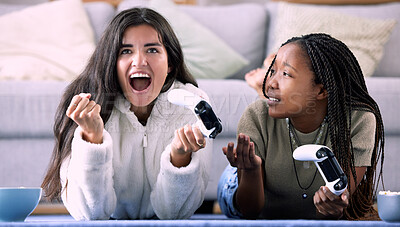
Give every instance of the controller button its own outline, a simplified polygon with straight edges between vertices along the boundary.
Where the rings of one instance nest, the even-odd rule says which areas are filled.
[[[344,185],[342,181],[338,181],[334,186],[335,191],[336,190],[340,190],[343,189],[343,188]]]
[[[325,150],[326,149],[321,148],[317,151],[316,156],[319,160],[320,159],[326,156],[327,156],[327,154]]]

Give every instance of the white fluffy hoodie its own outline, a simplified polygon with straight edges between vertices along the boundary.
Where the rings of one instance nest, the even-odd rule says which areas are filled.
[[[80,127],[76,129],[72,143],[72,151],[70,157],[63,162],[60,173],[63,188],[62,195],[63,202],[70,213],[76,220],[114,219],[180,219],[189,218],[203,202],[205,192],[209,177],[209,166],[211,161],[212,141],[207,139],[205,148],[193,153],[189,166],[178,168],[173,166],[170,160],[170,144],[174,136],[174,131],[187,124],[194,124],[197,119],[191,110],[169,103],[167,99],[167,92],[160,94],[148,119],[146,126],[141,125],[134,113],[130,111],[130,102],[120,96],[116,101],[111,115],[105,126],[102,144],[94,144],[86,142],[82,139]],[[183,88],[199,95],[208,100],[207,94],[190,84],[185,85],[176,81],[171,88]]]

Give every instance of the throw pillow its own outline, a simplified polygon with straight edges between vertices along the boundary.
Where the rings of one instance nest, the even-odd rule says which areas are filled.
[[[69,81],[73,79],[82,71],[95,47],[95,41],[93,31],[86,13],[80,0],[65,0],[61,1],[54,1],[33,6],[24,9],[0,16],[0,30],[2,34],[0,37],[0,80],[64,80]]]
[[[173,28],[181,44],[185,59],[186,64],[189,70],[195,78],[221,79],[230,76],[248,64],[248,61],[229,46],[220,38],[213,33],[208,29],[183,12],[170,0],[152,0],[148,6],[152,8],[165,17],[169,22]]]
[[[307,6],[298,5],[281,2],[278,7],[278,16],[276,25],[274,50],[276,51],[282,43],[294,36],[299,36],[311,33],[326,33],[340,40],[346,44],[356,57],[363,72],[364,76],[368,77],[372,76],[382,57],[385,43],[387,42],[393,29],[396,24],[396,20],[391,20],[369,19],[347,15],[329,10]]]
[[[295,3],[315,4],[336,5],[348,5],[352,4],[353,5],[358,4],[362,5],[369,4],[378,4],[390,2],[395,2],[399,0],[272,0],[275,1],[283,1]]]

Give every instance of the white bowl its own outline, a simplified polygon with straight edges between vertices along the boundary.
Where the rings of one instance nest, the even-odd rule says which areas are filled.
[[[31,214],[38,204],[43,190],[39,187],[0,187],[0,222],[22,222]]]
[[[378,213],[381,219],[387,222],[400,222],[400,192],[380,191],[377,197]]]

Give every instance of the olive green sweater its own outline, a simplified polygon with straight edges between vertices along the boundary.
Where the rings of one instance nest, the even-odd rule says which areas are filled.
[[[257,155],[261,157],[265,165],[265,180],[264,184],[265,202],[265,206],[259,218],[276,219],[314,219],[316,213],[313,198],[314,194],[320,187],[325,184],[314,163],[295,161],[295,165],[297,170],[297,181],[294,169],[294,162],[292,156],[292,148],[290,144],[290,137],[286,119],[277,119],[273,118],[268,115],[268,106],[265,100],[259,100],[249,105],[242,116],[238,128],[238,133],[243,133],[249,136],[251,140],[255,145],[255,151]],[[353,111],[351,117],[352,117],[351,136],[354,152],[355,166],[370,166],[372,153],[375,139],[375,128],[376,120],[374,115],[370,112],[358,111]],[[318,133],[318,129],[313,132],[305,134],[295,130],[301,145],[313,143]],[[330,138],[327,135],[327,125],[322,133],[321,143],[331,148]],[[302,198],[303,193],[308,194],[306,199]],[[298,185],[299,181],[302,188]],[[306,190],[301,189],[310,187]],[[316,172],[315,180],[313,179]]]

